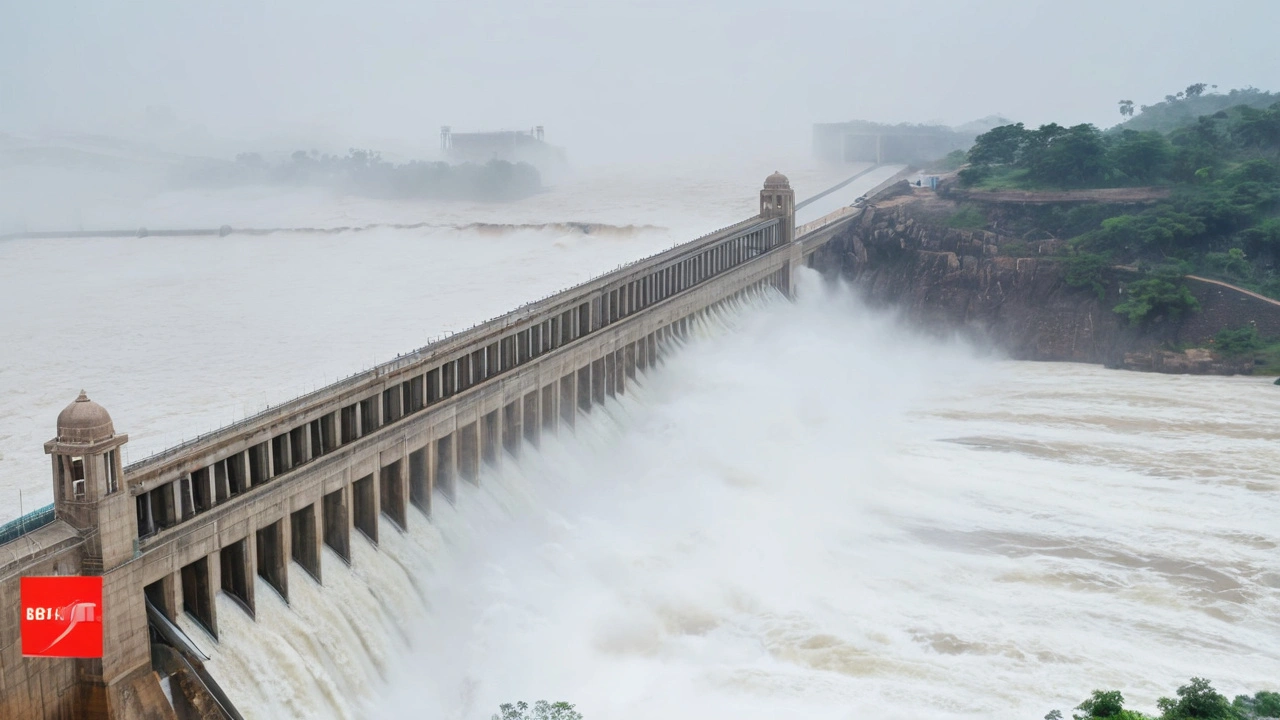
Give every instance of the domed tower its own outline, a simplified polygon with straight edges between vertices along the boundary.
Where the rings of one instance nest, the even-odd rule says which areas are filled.
[[[767,218],[782,217],[780,244],[791,243],[794,239],[794,228],[795,196],[787,177],[776,171],[767,177],[760,195],[760,217]]]
[[[86,570],[100,569],[103,564],[108,568],[132,555],[133,528],[128,493],[123,491],[123,474],[120,449],[128,440],[127,434],[117,434],[108,412],[81,391],[80,395],[60,413],[57,419],[57,436],[44,444],[45,453],[52,456],[55,515],[80,531],[86,537],[85,550]]]

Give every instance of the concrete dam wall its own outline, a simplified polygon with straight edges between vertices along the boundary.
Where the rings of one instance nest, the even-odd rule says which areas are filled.
[[[116,431],[107,412],[83,394],[59,416],[57,436],[44,446],[53,466],[55,520],[0,546],[0,600],[16,607],[19,581],[23,575],[100,575],[103,579],[103,655],[101,659],[23,658],[16,623],[0,619],[0,717],[174,717],[199,711],[237,717],[210,677],[202,679],[199,664],[173,635],[172,620],[185,612],[213,639],[219,637],[215,595],[222,591],[251,618],[255,612],[255,578],[260,577],[287,601],[291,573],[306,572],[323,583],[324,545],[349,564],[353,533],[362,533],[376,546],[381,535],[430,521],[434,504],[454,501],[459,482],[477,483],[482,467],[517,460],[525,444],[537,446],[543,434],[573,427],[580,415],[622,392],[684,334],[693,320],[724,303],[765,286],[789,293],[793,271],[858,213],[834,212],[829,223],[810,223],[808,235],[796,238],[794,195],[785,177],[774,173],[761,192],[761,214],[612,272],[225,428],[123,467],[119,449],[129,437]],[[160,692],[157,670],[191,668],[170,686],[181,689],[172,708]]]

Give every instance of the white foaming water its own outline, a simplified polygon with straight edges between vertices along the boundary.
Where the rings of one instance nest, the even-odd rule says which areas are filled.
[[[1280,673],[1280,561],[1276,556],[1280,453],[1273,429],[1280,396],[1264,379],[1139,375],[1086,366],[978,360],[966,348],[921,340],[807,277],[798,304],[763,298],[702,328],[692,344],[586,420],[461,492],[455,508],[439,501],[431,524],[414,514],[407,535],[385,527],[377,551],[357,536],[352,568],[326,553],[323,591],[291,565],[291,609],[259,583],[257,624],[224,598],[217,607],[223,638],[210,665],[247,717],[485,718],[504,701],[544,699],[573,701],[589,720],[659,718],[1026,718],[1073,706],[1096,688],[1122,688],[1131,705],[1145,709],[1192,675],[1207,676],[1227,694],[1273,688]]]

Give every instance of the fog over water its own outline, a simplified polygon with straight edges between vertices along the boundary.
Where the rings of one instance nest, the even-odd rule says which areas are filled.
[[[806,273],[797,304],[764,296],[701,327],[688,347],[588,419],[462,491],[454,507],[437,498],[432,523],[412,514],[410,533],[385,532],[379,550],[357,538],[351,570],[326,553],[324,593],[300,571],[292,573],[290,609],[260,581],[256,624],[224,597],[218,606],[222,643],[210,665],[248,716],[487,718],[502,701],[569,699],[589,718],[963,717],[1026,718],[1072,706],[1096,687],[1122,687],[1133,705],[1145,708],[1192,674],[1210,677],[1227,694],[1269,688],[1280,675],[1280,564],[1274,518],[1280,507],[1279,451],[1271,427],[1280,399],[1264,379],[1142,375],[1083,365],[1011,362],[980,358],[966,346],[923,339]]]

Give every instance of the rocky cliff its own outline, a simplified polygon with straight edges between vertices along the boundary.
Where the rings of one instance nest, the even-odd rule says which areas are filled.
[[[1065,280],[1061,240],[1051,239],[1030,242],[985,231],[960,229],[946,226],[959,207],[925,188],[874,201],[864,213],[818,252],[813,264],[820,269],[852,279],[871,304],[896,306],[920,326],[943,332],[958,330],[980,342],[990,344],[1019,359],[1089,362],[1149,371],[1230,374],[1249,371],[1252,364],[1201,350],[1178,351],[1173,348],[1204,345],[1221,329],[1254,323],[1262,335],[1280,336],[1280,306],[1213,283],[1187,280],[1202,309],[1183,318],[1158,317],[1137,328],[1112,309],[1122,301],[1126,283],[1139,277],[1130,271],[1115,268],[1104,275],[1105,294],[1100,298],[1092,288],[1070,287]]]

